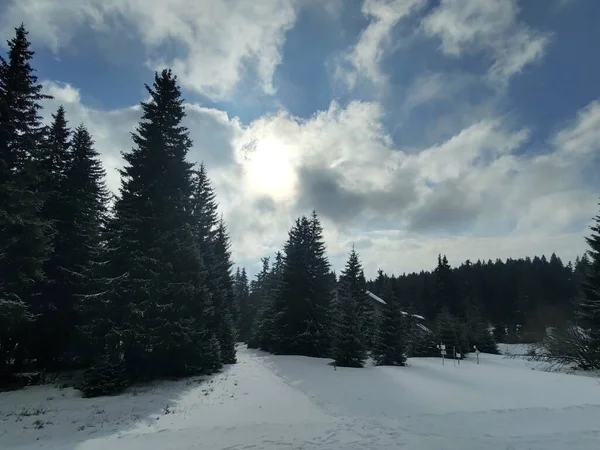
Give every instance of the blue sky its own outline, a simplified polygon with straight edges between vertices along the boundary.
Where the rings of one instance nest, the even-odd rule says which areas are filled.
[[[600,197],[600,63],[592,46],[600,40],[600,1],[582,0],[247,0],[9,0],[0,4],[0,32],[6,39],[21,21],[31,32],[39,77],[55,99],[46,103],[45,116],[64,103],[72,123],[84,122],[91,129],[108,171],[110,187],[118,189],[119,152],[131,146],[128,134],[139,118],[138,102],[146,97],[143,84],[151,81],[154,70],[170,65],[179,77],[189,106],[188,121],[196,145],[190,156],[207,164],[231,232],[236,261],[255,271],[261,258],[278,250],[294,217],[316,208],[323,219],[332,262],[339,269],[352,242],[357,242],[368,276],[380,268],[393,273],[432,268],[440,251],[456,265],[466,259],[520,256],[555,252],[569,260],[586,249],[583,239]]]

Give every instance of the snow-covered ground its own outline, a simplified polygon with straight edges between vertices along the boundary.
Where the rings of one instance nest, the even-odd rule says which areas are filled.
[[[501,354],[511,356],[523,356],[527,355],[530,350],[536,347],[531,344],[509,344],[499,343],[498,346]]]
[[[168,450],[209,449],[219,450],[266,449],[420,449],[500,450],[515,449],[597,449],[600,437],[600,383],[594,378],[533,370],[527,361],[481,354],[481,364],[476,366],[474,357],[455,365],[453,361],[430,358],[410,359],[408,367],[369,367],[362,369],[331,368],[327,360],[288,356],[274,356],[241,348],[238,354],[239,363],[211,378],[158,383],[132,389],[121,396],[83,399],[73,390],[39,386],[16,392],[0,393],[0,449],[131,450]]]

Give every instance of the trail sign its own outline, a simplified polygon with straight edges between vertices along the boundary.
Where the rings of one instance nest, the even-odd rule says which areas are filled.
[[[446,348],[445,344],[439,343],[441,344],[437,345],[437,348],[440,349],[441,354],[442,358],[442,365],[444,365],[444,357],[446,354]]]

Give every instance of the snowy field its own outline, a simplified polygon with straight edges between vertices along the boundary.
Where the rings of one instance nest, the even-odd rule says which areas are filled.
[[[364,369],[332,369],[327,360],[287,356],[273,356],[240,348],[238,355],[239,363],[211,378],[158,383],[130,389],[121,396],[82,399],[77,391],[40,385],[16,392],[0,393],[0,449],[109,450],[165,450],[212,449],[216,450],[283,449],[363,450],[378,449],[439,449],[482,450],[532,449],[555,450],[598,449],[600,440],[600,382],[595,378],[536,370],[528,361],[481,354],[481,364],[476,366],[474,357],[455,365],[452,361],[426,358],[410,359],[408,367],[368,367]]]

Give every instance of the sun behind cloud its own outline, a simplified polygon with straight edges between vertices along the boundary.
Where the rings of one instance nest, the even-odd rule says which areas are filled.
[[[292,159],[292,149],[281,140],[271,136],[253,138],[251,142],[242,147],[244,171],[246,184],[254,193],[268,196],[278,203],[287,202],[293,199],[296,191],[297,181],[296,171]]]

